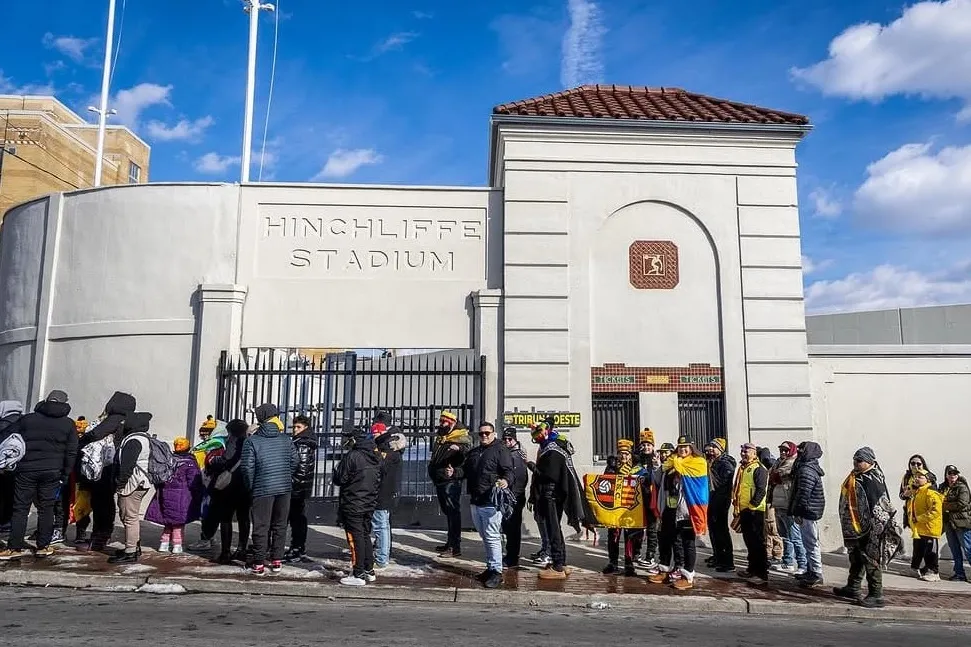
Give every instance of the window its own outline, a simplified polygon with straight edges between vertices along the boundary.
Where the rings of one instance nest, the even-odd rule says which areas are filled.
[[[141,170],[139,166],[133,162],[130,162],[129,168],[128,183],[131,184],[136,184],[140,182]]]

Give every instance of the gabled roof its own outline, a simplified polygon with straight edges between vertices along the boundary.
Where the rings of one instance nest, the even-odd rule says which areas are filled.
[[[604,119],[621,119],[676,122],[702,122],[740,124],[769,124],[807,126],[810,120],[805,116],[689,92],[678,88],[652,88],[640,86],[612,85],[585,85],[573,89],[500,105],[493,109],[493,115]]]

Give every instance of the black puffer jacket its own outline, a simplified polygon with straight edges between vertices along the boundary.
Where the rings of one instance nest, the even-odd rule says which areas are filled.
[[[472,449],[466,457],[464,467],[468,493],[470,497],[470,504],[478,506],[490,506],[492,490],[498,479],[505,479],[512,489],[516,487],[515,474],[515,468],[509,451],[500,440],[495,440],[488,445],[479,445]]]
[[[316,472],[318,444],[312,432],[309,430],[301,434],[293,437],[293,443],[297,453],[297,466],[293,476],[293,482],[292,497],[304,497],[312,495]]]
[[[402,451],[407,445],[407,440],[396,428],[392,426],[391,430],[375,438],[378,452],[381,457],[381,480],[376,510],[394,510],[398,498],[402,471]]]
[[[338,510],[341,520],[351,516],[371,516],[376,509],[381,480],[381,457],[376,450],[375,442],[369,434],[358,436],[352,449],[347,452],[334,471],[333,483],[340,488]]]
[[[22,473],[56,472],[66,477],[73,469],[78,449],[78,442],[74,422],[68,415],[71,409],[69,404],[44,400],[37,404],[33,412],[22,417],[7,428],[6,433],[18,433],[23,437],[25,445],[25,453],[17,466],[17,472]]]
[[[109,436],[113,436],[116,449],[120,445],[124,431],[124,422],[126,417],[134,413],[136,408],[136,400],[132,395],[121,392],[115,392],[105,405],[104,412],[105,417],[98,423],[87,431],[79,440],[79,451],[92,442],[100,441]],[[93,483],[84,478],[78,469],[78,483],[84,489],[91,489],[97,486],[107,491],[113,492],[115,475],[113,466],[105,466],[100,479]]]
[[[822,518],[825,508],[825,497],[822,477],[825,473],[819,464],[819,460],[823,454],[819,444],[809,441],[800,444],[797,459],[793,469],[794,475],[794,484],[790,503],[789,514],[793,517],[816,521]]]
[[[519,501],[524,501],[527,488],[530,469],[527,464],[526,455],[520,444],[517,442],[516,447],[509,451],[513,462],[514,470],[514,481],[510,485],[511,491],[515,493]]]
[[[709,473],[710,486],[709,505],[714,506],[726,507],[731,504],[735,474],[737,465],[736,460],[729,454],[723,453],[709,465]]]

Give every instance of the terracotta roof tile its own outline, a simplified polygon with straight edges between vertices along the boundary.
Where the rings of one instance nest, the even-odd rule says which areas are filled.
[[[758,106],[701,95],[676,88],[653,88],[638,86],[608,85],[585,85],[578,88],[495,106],[493,114],[504,115],[581,118],[618,119],[756,124],[809,125],[807,116],[763,108]]]

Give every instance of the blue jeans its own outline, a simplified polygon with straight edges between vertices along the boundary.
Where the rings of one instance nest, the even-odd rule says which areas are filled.
[[[486,563],[488,570],[500,573],[503,571],[502,560],[502,515],[494,506],[478,506],[472,505],[471,514],[474,525],[483,540],[486,553]]]
[[[821,550],[819,545],[818,522],[813,520],[803,519],[800,528],[802,541],[805,549],[807,560],[807,574],[814,574],[822,578],[823,572],[821,558]]]
[[[807,561],[806,550],[803,543],[801,529],[790,515],[776,511],[778,532],[784,541],[784,545],[783,564],[789,566],[794,565],[803,570],[807,569]]]
[[[948,527],[946,531],[947,542],[953,559],[953,571],[955,576],[962,578],[966,578],[966,573],[964,565],[965,558],[971,563],[971,530]]]
[[[376,566],[385,566],[389,563],[392,537],[391,533],[390,516],[390,510],[375,510],[372,516],[372,528],[376,539],[375,544],[374,557]]]

